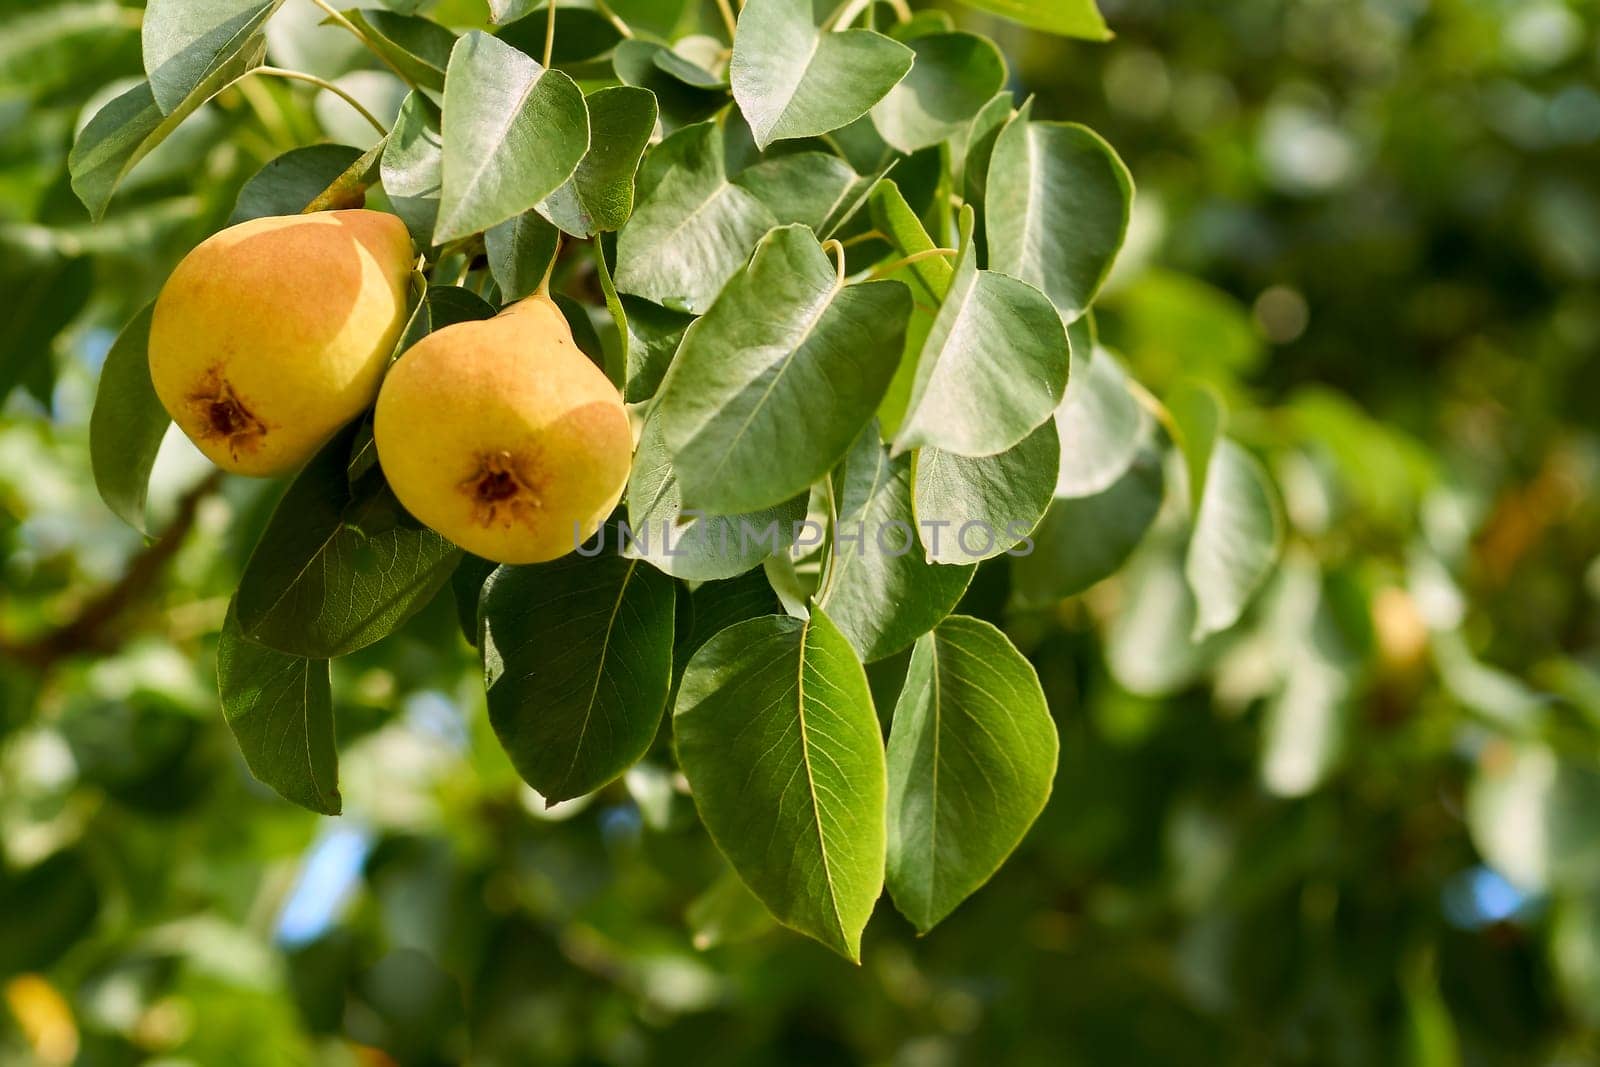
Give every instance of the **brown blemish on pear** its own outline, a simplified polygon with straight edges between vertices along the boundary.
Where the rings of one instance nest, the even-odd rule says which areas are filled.
[[[526,472],[527,465],[507,451],[479,453],[474,473],[458,485],[473,501],[473,521],[486,529],[498,524],[508,528],[517,522],[532,525],[542,504],[533,480]]]
[[[242,452],[254,452],[268,431],[267,427],[234,392],[230,384],[217,367],[212,367],[202,380],[198,389],[189,396],[189,402],[196,415],[204,439],[226,442],[230,453],[236,460]]]

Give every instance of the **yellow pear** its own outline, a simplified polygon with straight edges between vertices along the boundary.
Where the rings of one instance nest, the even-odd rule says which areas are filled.
[[[301,466],[339,427],[361,413],[372,401],[407,318],[407,292],[414,259],[408,231],[396,216],[370,210],[342,210],[252,220],[227,228],[194,247],[168,278],[154,307],[148,350],[152,381],[161,402],[176,423],[215,464],[234,473],[267,476]]]
[[[424,338],[394,364],[383,384],[376,407],[374,431],[380,464],[399,501],[419,520],[466,550],[499,563],[540,563],[567,554],[592,535],[616,505],[628,480],[633,438],[621,396],[607,377],[579,350],[559,309],[546,297],[536,293],[487,320],[454,324]]]

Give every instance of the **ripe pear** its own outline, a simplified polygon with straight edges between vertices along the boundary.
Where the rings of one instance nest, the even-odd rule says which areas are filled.
[[[608,378],[577,348],[565,319],[549,297],[535,293],[486,320],[457,323],[429,335],[402,355],[384,380],[375,411],[374,430],[379,462],[396,496],[412,515],[456,544],[488,560],[513,564],[544,562],[567,554],[592,535],[616,505],[628,480],[633,439],[622,398]]]
[[[162,404],[184,433],[218,466],[235,473],[268,476],[296,469],[341,427],[370,405],[408,317],[407,294],[414,259],[408,231],[396,216],[371,210],[341,210],[251,220],[220,231],[193,249],[172,272],[155,303],[148,346],[151,379]]]

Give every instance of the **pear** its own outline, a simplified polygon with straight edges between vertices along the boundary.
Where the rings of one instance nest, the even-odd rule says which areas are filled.
[[[498,563],[520,564],[548,561],[566,554],[590,537],[618,503],[629,476],[633,438],[621,395],[607,377],[577,348],[565,318],[548,297],[535,293],[486,320],[457,323],[429,335],[402,355],[385,378],[376,407],[374,430],[379,462],[396,496],[415,518],[470,552]]]
[[[193,249],[169,276],[154,306],[148,350],[151,379],[164,408],[188,437],[219,467],[240,474],[270,476],[298,468],[343,425],[370,406],[408,316],[407,295],[414,259],[408,231],[397,216],[370,210],[342,210],[249,220],[218,232]]]

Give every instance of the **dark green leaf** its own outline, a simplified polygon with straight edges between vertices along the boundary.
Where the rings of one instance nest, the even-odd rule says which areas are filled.
[[[536,211],[530,210],[497,225],[485,232],[484,239],[490,271],[506,302],[516,301],[536,291],[546,278],[557,253],[561,232]]]
[[[461,551],[408,516],[375,470],[352,489],[345,474],[355,431],[347,429],[321,450],[289,486],[246,564],[236,596],[238,619],[244,637],[279,651],[311,658],[334,658],[382,639],[428,602],[450,577]]]
[[[329,666],[327,661],[286,654],[251,642],[242,635],[231,605],[217,647],[218,682],[224,716],[253,775],[289,801],[322,814],[337,815],[342,809],[337,785],[338,765]]]
[[[612,64],[620,81],[627,85],[650,90],[657,99],[660,123],[664,131],[669,134],[683,127],[706,120],[726,104],[728,97],[726,90],[701,88],[683,81],[681,68],[668,48],[655,42],[636,38],[620,41],[613,54]]]
[[[1090,495],[1055,498],[1032,537],[1033,551],[1012,561],[1013,587],[1023,603],[1044,604],[1077,594],[1116,572],[1127,560],[1155,520],[1161,506],[1164,487],[1163,467],[1160,455],[1153,447],[1146,447],[1110,486]]]
[[[853,960],[859,959],[861,934],[883,886],[886,778],[883,744],[865,673],[842,634],[819,609],[807,620],[770,616],[735,625],[708,641],[693,657],[683,679],[673,716],[678,762],[689,780],[698,810],[714,842],[748,886],[778,920]]]
[[[150,473],[171,420],[155,393],[150,374],[146,347],[153,305],[147,306],[128,323],[111,348],[102,369],[90,425],[91,462],[98,491],[109,508],[141,533],[146,532],[145,502]]]
[[[606,554],[590,559],[575,553],[543,565],[499,568],[489,579],[482,597],[482,647],[490,718],[500,742],[523,778],[552,803],[590,792],[620,776],[644,755],[657,733],[672,678],[675,582],[639,561]]]
[[[46,265],[17,260],[5,268],[8,309],[0,324],[0,407],[16,386],[25,385],[37,396],[42,390],[47,403],[49,390],[34,388],[35,381],[54,381],[53,347],[56,337],[80,314],[91,298],[94,281],[93,261],[87,257],[52,262]]]
[[[252,219],[301,213],[342,176],[363,156],[359,149],[337,144],[322,144],[294,148],[270,161],[241,188],[228,224],[232,225]]]
[[[63,954],[89,936],[101,907],[101,893],[90,861],[77,847],[60,850],[33,866],[19,871],[0,869],[0,976],[49,970]]]
[[[937,33],[915,37],[908,41],[916,56],[911,72],[871,110],[873,123],[886,142],[905,154],[934,145],[963,131],[1006,82],[1006,64],[997,47],[986,38],[964,33]]]
[[[924,934],[994,874],[1020,842],[1047,802],[1056,770],[1059,743],[1042,688],[1032,666],[997,628],[977,619],[953,615],[917,642],[895,712],[887,750],[889,782],[888,809],[887,886],[897,908]]]

